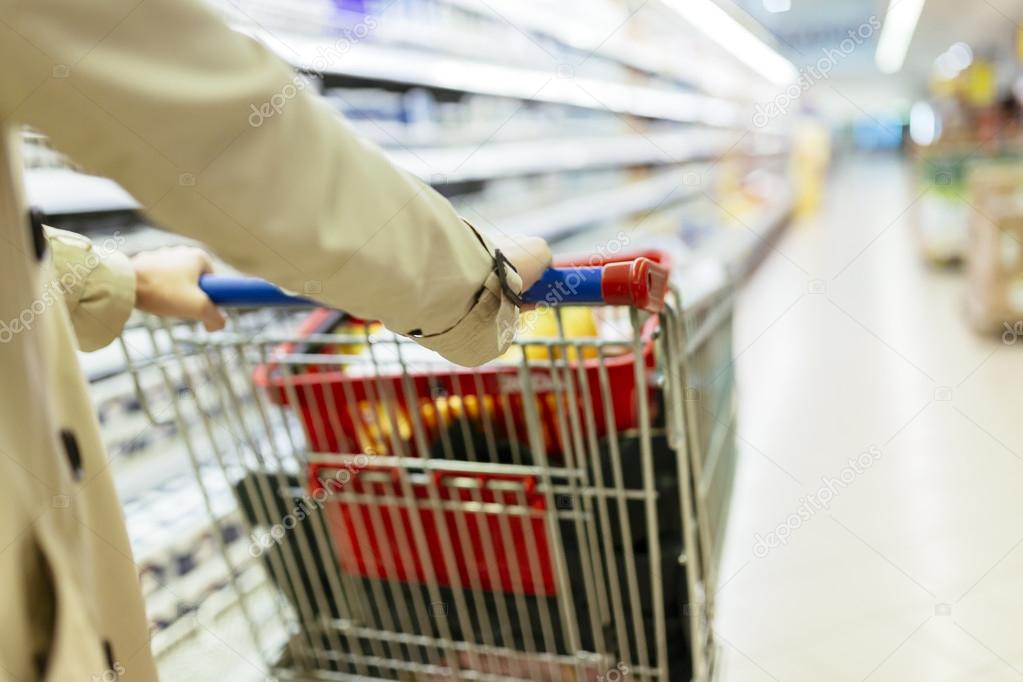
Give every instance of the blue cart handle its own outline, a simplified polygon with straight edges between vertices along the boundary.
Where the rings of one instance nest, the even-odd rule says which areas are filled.
[[[523,302],[531,304],[564,305],[627,305],[655,312],[662,310],[667,281],[667,270],[647,257],[629,261],[589,267],[549,268],[537,283],[522,295]],[[199,286],[215,304],[227,307],[264,307],[279,306],[302,307],[321,305],[311,299],[287,293],[273,284],[259,278],[205,274],[200,277]]]

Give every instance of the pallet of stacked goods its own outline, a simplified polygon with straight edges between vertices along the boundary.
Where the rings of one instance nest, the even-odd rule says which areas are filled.
[[[1005,338],[1014,340],[1023,327],[1023,223],[1023,161],[996,161],[973,164],[969,173],[969,244],[967,252],[968,276],[968,310],[971,323],[977,329],[986,332],[1001,332]]]

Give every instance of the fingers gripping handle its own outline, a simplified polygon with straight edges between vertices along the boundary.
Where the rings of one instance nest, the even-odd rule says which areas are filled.
[[[535,304],[545,303],[552,306],[565,305],[613,305],[630,306],[657,313],[662,309],[668,282],[668,274],[666,269],[646,258],[638,258],[634,260],[589,267],[549,268],[537,283],[522,295],[523,302]]]
[[[618,305],[631,306],[657,313],[662,309],[668,280],[667,269],[646,258],[638,258],[634,260],[590,267],[550,268],[533,287],[522,294],[523,301],[530,304],[565,305]],[[207,274],[200,278],[199,286],[215,304],[228,307],[313,306],[319,305],[307,298],[289,294],[269,282],[256,278]]]

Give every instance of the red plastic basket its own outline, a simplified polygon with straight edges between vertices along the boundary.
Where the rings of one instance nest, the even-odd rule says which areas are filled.
[[[417,454],[427,457],[405,433],[412,419],[418,419],[428,436],[428,447],[436,443],[456,410],[472,420],[488,409],[500,417],[492,420],[499,437],[525,439],[528,429],[519,367],[490,366],[473,369],[455,367],[431,374],[354,376],[332,365],[304,365],[301,373],[289,373],[271,362],[257,368],[254,377],[275,402],[290,405],[301,419],[311,450],[321,453]],[[454,512],[437,512],[421,505],[429,487],[421,483],[412,487],[417,504],[344,500],[344,491],[336,499],[338,514],[331,522],[342,571],[369,577],[395,577],[404,581],[423,582],[429,569],[441,585],[452,585],[453,573],[442,559],[440,529],[443,521],[450,537],[461,539]],[[598,359],[565,359],[561,368],[530,364],[529,371],[544,447],[552,463],[560,461],[566,446],[558,417],[574,410],[582,420],[585,396],[575,375],[580,365],[585,373],[595,430],[602,438],[611,428],[603,403],[601,363],[610,386],[612,427],[619,431],[638,427],[635,364],[639,360],[647,370],[654,366],[653,336],[659,319],[652,315],[641,328],[642,352],[638,359],[632,350]],[[554,589],[548,539],[542,518],[511,518],[513,547],[490,548],[498,567],[495,571],[488,568],[480,530],[485,523],[495,538],[501,538],[501,519],[491,514],[458,512],[465,520],[471,551],[462,543],[455,559],[458,578],[464,585],[475,574],[485,589],[552,595]],[[651,296],[662,298],[667,285],[668,261],[664,254],[652,251],[619,256],[613,259],[561,262],[561,267],[628,264],[644,258],[656,265],[621,269],[622,277],[604,286],[605,301],[618,301],[627,287],[639,287]],[[513,480],[521,484],[528,508],[546,510],[546,497],[536,492],[536,480],[530,477],[498,477],[467,473],[454,475],[477,479],[478,493],[485,502],[511,503],[504,493],[489,486],[495,480]],[[360,471],[350,482],[352,494],[381,497],[388,486],[393,495],[400,471],[383,463]],[[418,515],[431,550],[429,560],[418,552],[402,559],[403,538],[413,538],[409,507]],[[327,310],[315,310],[298,330],[301,338],[319,331],[330,314]],[[576,382],[575,404],[570,404],[566,391],[554,392],[555,375],[565,378],[564,363],[571,367],[571,381]],[[312,490],[323,488],[327,465],[312,464],[308,473]],[[439,485],[443,500],[465,500],[471,491]],[[530,545],[541,568],[539,576],[531,573],[525,541],[527,533],[534,535]],[[372,528],[370,515],[375,515],[382,533],[359,536],[357,527]],[[295,343],[280,346],[276,351],[290,354],[297,348]],[[392,452],[395,440],[404,443],[402,452]],[[387,475],[389,483],[374,481],[377,474]],[[625,273],[643,281],[627,281]]]
[[[331,524],[342,570],[351,574],[425,584],[431,576],[442,586],[457,584],[495,591],[550,595],[556,593],[543,515],[500,516],[496,512],[443,510],[445,502],[471,502],[524,508],[521,511],[546,511],[546,498],[536,490],[536,477],[432,472],[433,486],[424,481],[407,481],[413,500],[394,500],[402,494],[401,473],[392,467],[371,466],[361,470],[343,486],[337,485],[337,466],[313,464],[310,471],[313,491],[334,486],[340,497],[336,517]],[[414,524],[418,523],[431,560],[423,562],[417,539]],[[443,558],[442,524],[453,552],[449,561]],[[454,478],[472,479],[472,488],[447,485]],[[344,495],[360,496],[359,501],[345,499]],[[431,501],[430,488],[437,491]]]

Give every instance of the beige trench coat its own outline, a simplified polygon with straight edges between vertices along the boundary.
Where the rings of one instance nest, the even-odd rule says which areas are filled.
[[[0,425],[0,678],[15,681],[119,679],[141,682],[156,679],[135,566],[86,387],[75,358],[76,341],[87,350],[116,338],[134,303],[134,279],[126,262],[116,257],[100,261],[85,242],[71,235],[47,234],[29,212],[22,188],[18,128],[26,124],[48,135],[52,144],[89,170],[114,178],[134,195],[158,224],[203,242],[230,264],[299,292],[315,292],[324,301],[360,316],[380,319],[396,331],[421,335],[420,342],[463,364],[477,364],[502,352],[517,314],[494,274],[491,244],[477,238],[439,194],[389,164],[379,150],[359,140],[319,99],[292,87],[293,73],[263,48],[228,29],[197,0],[0,0],[0,328],[0,369],[4,391]],[[280,111],[252,126],[251,113],[283,92],[295,94]],[[510,286],[517,291],[522,282],[510,272]]]

